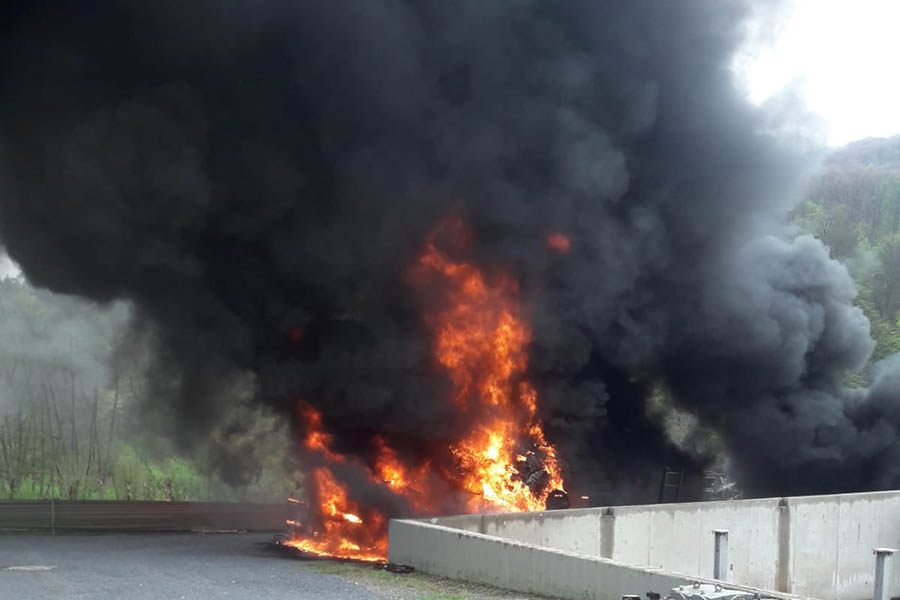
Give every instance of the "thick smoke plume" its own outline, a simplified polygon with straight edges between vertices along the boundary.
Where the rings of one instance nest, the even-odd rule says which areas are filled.
[[[446,379],[434,368],[419,295],[408,285],[408,271],[430,229],[449,214],[461,216],[474,233],[477,264],[516,276],[532,312],[531,370],[547,422],[582,424],[556,430],[564,460],[597,462],[625,474],[639,465],[682,460],[644,413],[650,391],[664,385],[680,405],[723,434],[744,487],[753,494],[883,488],[897,485],[898,371],[885,364],[870,391],[844,388],[845,375],[864,366],[872,349],[867,320],[853,305],[854,283],[821,243],[783,225],[806,162],[773,135],[771,116],[748,105],[735,88],[730,66],[750,14],[749,2],[344,0],[325,2],[124,2],[25,4],[4,9],[0,128],[0,237],[32,283],[97,299],[129,298],[160,341],[158,398],[174,411],[182,438],[192,438],[221,417],[235,382],[254,378],[257,397],[292,414],[299,398],[321,410],[341,452],[362,452],[376,432],[413,454],[449,434],[455,422]],[[561,231],[571,242],[565,254],[547,247],[547,236]]]

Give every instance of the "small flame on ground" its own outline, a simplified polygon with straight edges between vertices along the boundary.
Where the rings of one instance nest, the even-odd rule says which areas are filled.
[[[284,544],[314,555],[369,561],[380,561],[386,556],[387,542],[381,531],[385,523],[384,517],[377,513],[371,513],[366,522],[360,516],[362,507],[357,503],[349,499],[345,487],[338,483],[329,469],[325,467],[318,467],[312,471],[313,486],[316,505],[319,509],[316,518],[317,522],[308,524],[292,519],[288,524],[292,531],[298,533]]]
[[[435,359],[453,382],[453,400],[463,415],[472,415],[470,430],[449,446],[450,455],[457,461],[453,473],[439,473],[450,487],[465,492],[467,510],[533,511],[544,510],[549,492],[564,488],[556,451],[547,441],[537,413],[537,390],[526,380],[531,331],[524,318],[516,282],[501,274],[489,280],[471,263],[453,260],[438,248],[435,238],[451,236],[452,248],[461,249],[472,238],[459,218],[446,222],[433,232],[414,268],[416,284],[446,291],[439,305],[427,313],[424,320],[433,334]],[[364,560],[384,560],[387,548],[386,530],[387,516],[350,498],[329,467],[317,463],[309,482],[311,515],[307,521],[291,520],[292,539],[286,544],[317,555]],[[430,476],[436,476],[428,461],[413,466],[403,461],[383,437],[374,438],[374,462],[365,465],[371,481],[406,499],[415,512],[421,515],[434,509],[439,491],[429,487]],[[325,431],[321,414],[309,404],[300,402],[297,413],[306,430],[303,447],[325,463],[338,464],[349,460],[333,449],[333,437]],[[548,246],[564,253],[570,248],[569,239],[559,233],[548,237]]]

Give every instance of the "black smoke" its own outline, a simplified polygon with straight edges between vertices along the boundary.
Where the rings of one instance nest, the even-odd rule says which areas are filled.
[[[897,394],[892,370],[881,375],[870,392],[845,388],[845,376],[863,367],[873,346],[849,276],[818,241],[789,230],[785,218],[807,160],[773,135],[771,115],[748,105],[735,88],[731,65],[755,3],[566,0],[397,0],[34,3],[8,4],[3,16],[0,131],[0,237],[32,283],[99,300],[130,298],[159,345],[155,395],[188,441],[227,416],[236,381],[254,380],[255,398],[291,413],[299,397],[321,409],[341,451],[363,452],[372,435],[381,432],[413,456],[450,434],[458,419],[447,400],[449,384],[433,363],[419,299],[405,277],[430,228],[449,213],[461,215],[475,233],[478,264],[517,275],[535,327],[531,369],[541,392],[544,417],[595,424],[563,443],[584,460],[613,455],[622,464],[655,464],[675,452],[643,412],[650,389],[664,384],[680,405],[723,434],[747,491],[757,494],[896,487]],[[547,250],[545,237],[556,230],[570,237],[573,249],[564,256]]]

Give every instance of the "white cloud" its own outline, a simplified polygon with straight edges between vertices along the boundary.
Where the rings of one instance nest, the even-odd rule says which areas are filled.
[[[809,108],[823,118],[829,129],[829,145],[840,145],[853,140],[871,136],[888,136],[900,132],[900,79],[896,75],[896,64],[900,56],[900,36],[896,33],[900,19],[900,0],[794,0],[784,11],[785,23],[767,39],[757,34],[736,62],[736,70],[753,102],[761,103],[793,82],[798,86]]]

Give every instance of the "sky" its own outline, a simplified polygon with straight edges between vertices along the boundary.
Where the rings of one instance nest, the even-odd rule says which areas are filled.
[[[900,79],[897,75],[897,61],[900,56],[900,0],[795,0],[784,4],[782,25],[775,32],[758,32],[736,64],[737,77],[742,78],[752,101],[759,104],[791,84],[799,91],[809,109],[820,117],[828,127],[827,143],[832,147],[867,137],[884,137],[900,133]]]
[[[0,279],[12,276],[17,276],[20,272],[18,268],[5,253],[1,248],[0,250]]]

